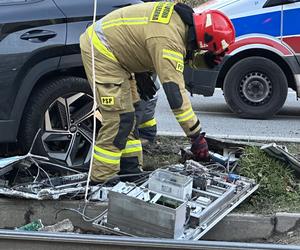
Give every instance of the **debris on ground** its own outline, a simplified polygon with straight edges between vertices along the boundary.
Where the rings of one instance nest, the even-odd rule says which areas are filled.
[[[44,227],[44,225],[43,225],[41,220],[39,219],[40,220],[35,220],[30,223],[27,224],[17,228],[14,230],[25,231],[38,231]]]
[[[69,219],[65,219],[53,225],[45,226],[43,228],[39,229],[39,231],[50,232],[74,232],[74,227],[72,223]]]
[[[62,197],[79,196],[84,194],[87,178],[87,174],[85,173],[74,174],[74,173],[64,176],[54,176],[60,173],[55,172],[53,173],[47,171],[45,167],[40,165],[37,159],[31,158],[25,158],[20,162],[14,162],[14,164],[9,165],[11,171],[6,171],[4,175],[0,176],[2,180],[2,185],[0,188],[0,195],[11,197],[42,200],[49,199],[55,200]]]
[[[65,219],[53,225],[44,226],[40,218],[39,220],[35,220],[27,224],[17,228],[14,230],[23,231],[35,231],[54,232],[74,232],[74,227],[72,223],[69,219]]]
[[[175,139],[171,146],[168,138],[165,143],[160,137],[156,143],[147,145],[144,150],[146,161],[150,165],[147,170],[135,177],[135,181],[127,182],[121,178],[115,180],[113,185],[105,184],[88,187],[88,201],[108,202],[108,209],[94,218],[89,218],[86,214],[86,207],[77,210],[68,209],[79,213],[85,221],[93,223],[96,228],[116,234],[136,236],[159,237],[197,240],[209,231],[212,227],[240,204],[247,199],[247,204],[243,205],[241,209],[252,207],[272,211],[285,205],[299,207],[300,189],[299,180],[294,176],[293,169],[287,167],[288,161],[281,161],[267,154],[264,150],[280,151],[281,160],[288,156],[275,146],[258,143],[241,142],[208,138],[210,160],[206,162],[197,162],[190,150],[189,143],[186,139]],[[55,200],[65,198],[82,200],[86,191],[87,173],[64,167],[51,161],[47,158],[29,153],[29,155],[7,158],[0,160],[0,195],[10,197],[43,200]],[[74,227],[70,221],[63,221],[55,225],[44,227],[41,222],[40,230],[55,231],[73,231]],[[37,221],[23,227],[33,230],[40,225]],[[295,164],[295,158],[290,154],[288,158]]]
[[[300,160],[293,156],[293,155],[289,153],[287,148],[283,146],[278,145],[275,143],[270,143],[272,144],[268,144],[261,147],[261,149],[271,156],[274,157],[279,160],[283,161],[289,165],[299,174],[300,174]]]

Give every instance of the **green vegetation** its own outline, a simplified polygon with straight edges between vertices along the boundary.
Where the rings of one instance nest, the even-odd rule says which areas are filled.
[[[239,174],[255,179],[260,186],[256,193],[250,198],[249,202],[241,207],[242,210],[253,211],[257,212],[260,211],[268,212],[285,211],[300,211],[300,190],[299,181],[289,166],[269,156],[257,147],[249,147],[245,149],[244,153],[239,162],[240,167],[239,170]]]
[[[196,7],[200,5],[200,4],[208,1],[210,0],[181,0],[181,1],[179,0],[178,2],[182,2],[192,7]]]

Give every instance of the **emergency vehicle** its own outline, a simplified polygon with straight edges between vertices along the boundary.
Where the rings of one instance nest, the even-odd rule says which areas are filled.
[[[211,0],[194,9],[197,14],[207,9],[218,9],[230,17],[236,29],[236,42],[231,46],[228,54],[219,66],[211,70],[205,69],[197,70],[193,70],[187,66],[185,70],[185,76],[187,89],[193,93],[208,96],[212,96],[216,86],[222,88],[227,103],[232,111],[244,118],[256,118],[263,119],[271,117],[280,110],[286,99],[289,88],[293,89],[299,98],[300,94],[300,26],[299,20],[300,14],[300,0]]]

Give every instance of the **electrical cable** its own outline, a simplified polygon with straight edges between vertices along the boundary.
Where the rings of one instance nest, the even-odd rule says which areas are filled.
[[[96,96],[95,69],[95,57],[94,52],[93,37],[95,33],[94,27],[96,22],[97,8],[97,0],[94,0],[94,9],[92,27],[93,27],[91,36],[90,40],[92,56],[92,84],[93,90],[92,88],[93,94],[93,113],[93,130],[92,137],[91,156],[88,175],[85,193],[85,202],[88,202],[87,195],[88,197],[89,184],[91,176],[91,172],[93,164],[93,155],[95,142],[96,128],[96,119],[95,112],[97,108]]]
[[[33,184],[36,184],[36,182],[40,174],[40,169],[38,165],[37,167],[38,171],[37,174],[32,183]],[[34,193],[33,188],[33,187],[31,184],[30,189],[32,193]]]
[[[32,157],[30,159],[38,168],[44,172],[47,177],[49,181],[49,183],[53,188],[54,186],[48,173],[41,167],[39,165]]]

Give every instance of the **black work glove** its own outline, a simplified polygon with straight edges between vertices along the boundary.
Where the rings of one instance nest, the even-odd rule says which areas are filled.
[[[191,139],[192,146],[191,147],[191,151],[194,155],[194,160],[199,161],[208,161],[209,159],[209,153],[208,146],[207,142],[205,138],[205,133],[201,133],[198,137],[194,138]]]
[[[213,68],[218,65],[222,62],[224,55],[225,57],[225,52],[222,53],[217,55],[209,51],[207,52],[203,55],[204,60],[206,64],[209,68]]]
[[[145,72],[143,73],[135,73],[135,78],[137,85],[138,91],[140,95],[140,98],[146,101],[152,99],[154,99],[153,98],[157,91],[158,90],[154,82],[151,77],[151,73]]]

